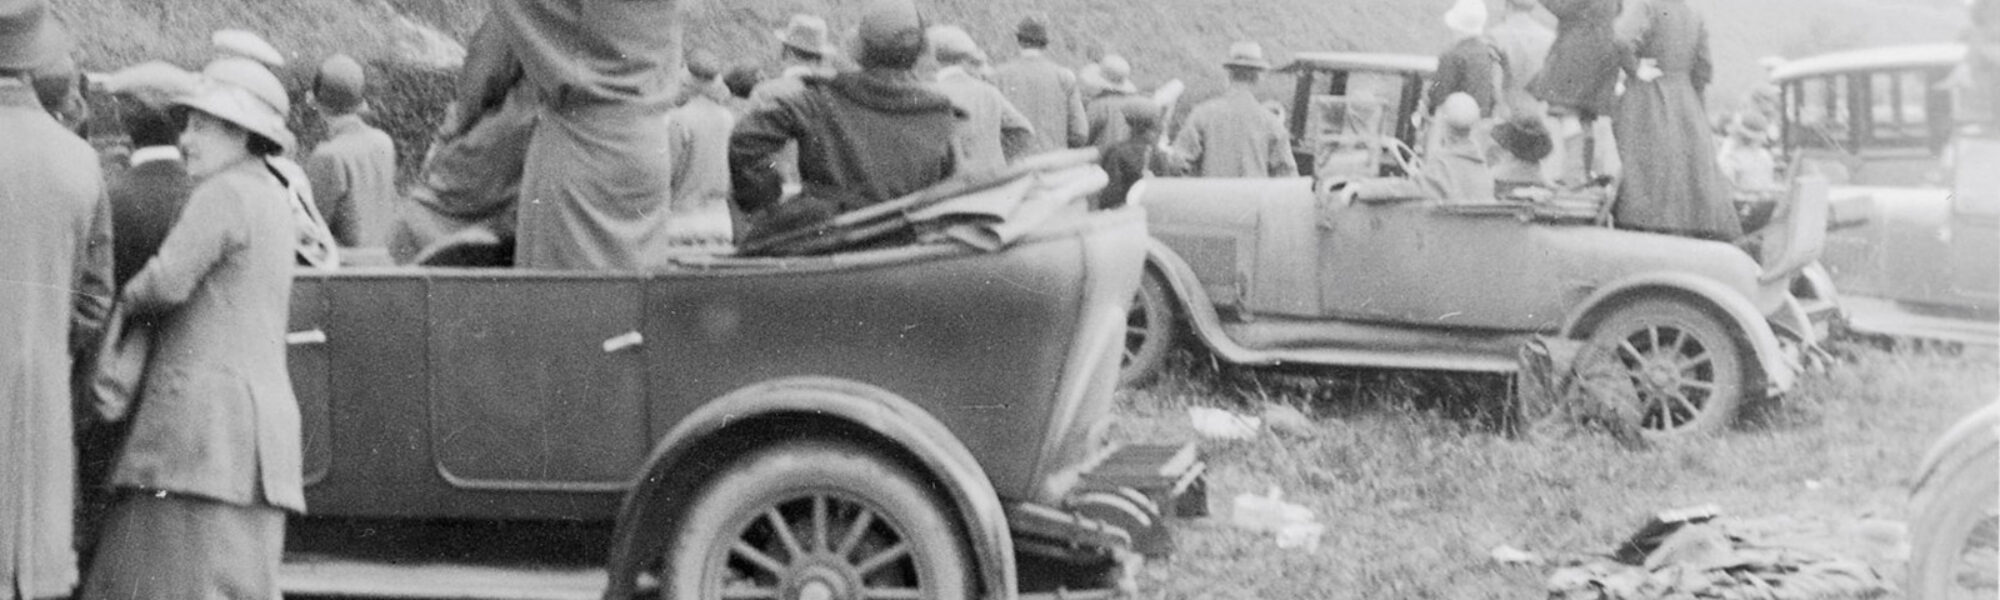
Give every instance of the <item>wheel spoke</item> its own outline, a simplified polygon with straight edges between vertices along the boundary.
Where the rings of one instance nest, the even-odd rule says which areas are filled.
[[[1685,357],[1677,362],[1677,369],[1684,373],[1688,371],[1712,362],[1712,358],[1707,352],[1702,352],[1691,357]]]
[[[1693,421],[1700,412],[1700,407],[1680,393],[1667,394],[1681,409],[1685,410],[1687,414],[1687,418],[1684,422]]]
[[[1619,350],[1622,353],[1628,355],[1631,359],[1640,365],[1644,365],[1648,360],[1647,355],[1643,354],[1632,345],[1629,340],[1621,340]]]
[[[782,576],[787,569],[785,564],[742,541],[738,540],[732,547],[732,552],[756,565],[774,576]]]
[[[1660,333],[1660,327],[1656,326],[1648,326],[1647,331],[1649,339],[1649,351],[1654,352],[1658,352],[1661,346]]]
[[[776,600],[780,597],[778,590],[774,588],[758,588],[730,587],[722,591],[722,598],[729,600]]]
[[[897,544],[881,551],[857,564],[855,570],[858,575],[864,577],[896,560],[909,556],[910,552],[908,541],[899,541]]]
[[[1714,383],[1708,381],[1692,380],[1684,380],[1678,385],[1682,388],[1706,392],[1712,395],[1716,387]]]
[[[829,529],[828,498],[824,495],[815,495],[812,504],[812,520],[813,550],[823,552],[829,549],[831,534]]]
[[[859,512],[838,546],[834,550],[835,555],[844,558],[848,557],[856,547],[867,530],[872,524],[874,516],[872,512],[865,508],[858,508]]]
[[[1674,338],[1670,355],[1675,356],[1680,356],[1683,350],[1686,349],[1686,345],[1688,336],[1685,330],[1671,330]]]
[[[1143,340],[1147,332],[1147,326],[1143,324],[1137,325],[1128,325],[1127,332],[1126,331],[1128,337],[1136,337],[1139,339]]]
[[[863,591],[862,597],[866,599],[899,600],[923,600],[923,590],[916,588],[868,588]]]
[[[806,554],[792,529],[776,506],[766,509],[765,518],[776,532],[788,555],[793,560],[797,560]]]

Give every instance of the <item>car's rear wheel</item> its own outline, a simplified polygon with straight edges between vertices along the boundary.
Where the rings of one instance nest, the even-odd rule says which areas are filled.
[[[1124,350],[1120,373],[1120,385],[1125,386],[1138,386],[1149,382],[1157,376],[1164,366],[1167,355],[1175,343],[1178,331],[1175,325],[1172,300],[1165,284],[1155,273],[1147,271],[1128,313]]]
[[[666,598],[713,599],[961,599],[969,597],[969,560],[950,514],[917,475],[899,464],[852,445],[817,441],[789,443],[756,452],[737,461],[702,490],[686,511],[664,557],[662,579]]]
[[[1625,412],[1646,435],[1657,437],[1721,431],[1729,426],[1743,402],[1746,386],[1746,353],[1731,329],[1707,311],[1684,302],[1664,299],[1646,299],[1620,306],[1595,327],[1590,339],[1593,349],[1612,359],[1631,381],[1637,405]]]
[[[2000,469],[1996,469],[2000,456],[1991,445],[1984,451],[1949,465],[1927,480],[1914,494],[1911,536],[1913,542],[1908,585],[1911,598],[1921,600],[1993,599],[2000,593]]]

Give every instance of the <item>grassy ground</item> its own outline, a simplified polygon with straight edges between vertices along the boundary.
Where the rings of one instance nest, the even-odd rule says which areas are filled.
[[[1584,433],[1558,439],[1514,439],[1498,433],[1463,403],[1505,388],[1488,378],[1399,373],[1344,373],[1306,377],[1218,368],[1183,358],[1178,373],[1149,388],[1122,392],[1116,436],[1131,439],[1195,439],[1184,412],[1189,406],[1215,406],[1249,413],[1263,403],[1289,403],[1315,416],[1312,437],[1289,437],[1271,433],[1244,442],[1205,442],[1215,516],[1187,523],[1177,534],[1181,547],[1169,561],[1149,566],[1142,580],[1148,598],[1543,598],[1544,568],[1497,565],[1487,553],[1502,544],[1550,556],[1604,551],[1660,510],[1714,502],[1728,517],[1793,519],[1829,531],[1837,546],[1857,532],[1902,520],[1908,479],[1927,446],[1958,417],[1994,399],[2000,388],[2000,364],[1990,352],[1973,356],[1843,345],[1844,361],[1806,380],[1796,396],[1763,411],[1758,421],[1722,436],[1627,451],[1606,436]],[[1316,552],[1277,548],[1269,536],[1247,533],[1228,525],[1230,499],[1241,492],[1261,493],[1274,486],[1315,513],[1328,530]],[[1901,564],[1892,552],[1857,543],[1841,553],[1868,561],[1886,576],[1900,580]],[[1410,400],[1455,396],[1445,403]]]

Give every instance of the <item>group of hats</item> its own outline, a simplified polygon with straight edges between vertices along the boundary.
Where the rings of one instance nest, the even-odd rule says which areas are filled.
[[[907,48],[925,43],[925,22],[912,0],[872,0],[863,6],[857,35],[861,50],[865,51],[869,48]],[[831,41],[827,22],[822,18],[807,14],[794,14],[785,27],[774,32],[774,36],[781,45],[813,56],[833,55],[837,49]]]

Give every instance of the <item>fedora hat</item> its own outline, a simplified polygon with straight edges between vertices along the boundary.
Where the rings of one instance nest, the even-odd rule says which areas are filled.
[[[1253,41],[1238,41],[1230,45],[1228,58],[1224,63],[1224,67],[1269,70],[1271,66],[1260,44]]]
[[[282,84],[261,64],[250,59],[232,57],[215,60],[204,68],[200,81],[193,90],[174,101],[175,105],[199,111],[235,125],[275,143],[284,151],[290,151],[296,144],[295,136],[286,127],[286,118],[289,113],[289,101]]]
[[[781,45],[816,56],[832,55],[832,47],[829,41],[829,28],[827,22],[820,17],[806,14],[794,14],[783,29],[775,31],[774,35]]]
[[[1488,10],[1484,0],[1459,0],[1453,7],[1446,12],[1443,19],[1448,28],[1464,36],[1475,36],[1483,34],[1488,20]]]
[[[70,51],[70,40],[59,24],[48,16],[43,0],[0,0],[0,70],[21,71],[35,70],[58,60]]]

